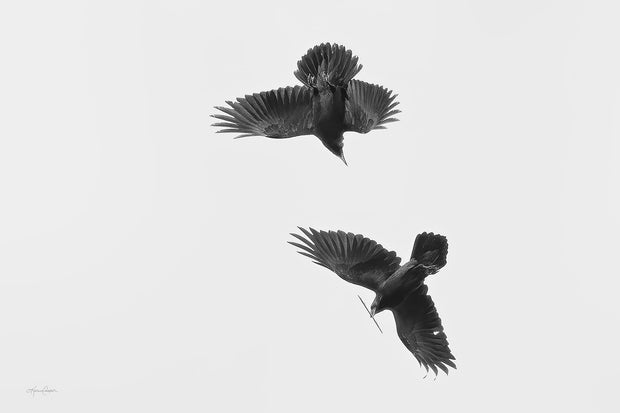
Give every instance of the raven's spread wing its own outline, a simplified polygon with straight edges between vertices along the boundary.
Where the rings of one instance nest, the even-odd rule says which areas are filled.
[[[317,231],[311,228],[309,231],[300,227],[300,229],[307,238],[296,234],[290,234],[304,243],[288,242],[301,249],[300,254],[310,257],[315,263],[325,267],[336,273],[344,280],[376,291],[380,284],[399,268],[400,260],[394,251],[390,252],[374,241],[363,236],[341,231]]]
[[[217,114],[211,116],[224,121],[211,125],[225,128],[218,131],[240,133],[237,137],[256,136],[264,136],[272,138],[286,138],[314,133],[314,128],[312,110],[312,90],[302,86],[294,86],[245,96],[245,98],[237,98],[236,102],[225,102],[231,107],[215,107],[227,115]]]
[[[373,129],[385,129],[384,124],[396,121],[398,119],[390,117],[400,112],[398,109],[394,109],[399,102],[393,102],[397,95],[392,95],[392,91],[389,91],[383,87],[353,79],[349,83],[347,89],[348,100],[346,102],[345,125],[347,131],[352,131],[360,133],[366,133]]]
[[[420,364],[424,366],[428,372],[431,368],[436,375],[439,368],[448,374],[448,366],[455,368],[454,357],[451,353],[441,321],[431,297],[427,293],[428,287],[424,285],[411,294],[400,304],[392,310],[395,318],[398,335],[404,344],[413,354]]]

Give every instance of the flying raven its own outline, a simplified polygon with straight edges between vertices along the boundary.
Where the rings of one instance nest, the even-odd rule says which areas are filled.
[[[223,128],[217,132],[231,132],[240,134],[237,138],[249,136],[265,136],[271,138],[288,138],[303,135],[315,135],[320,139],[324,146],[346,163],[343,152],[343,133],[347,131],[366,133],[374,129],[385,129],[384,124],[398,120],[391,116],[401,111],[394,109],[398,102],[393,102],[397,95],[380,86],[352,79],[363,67],[357,64],[358,58],[343,46],[335,44],[324,43],[309,49],[297,64],[298,70],[293,73],[302,82],[304,86],[291,86],[238,98],[236,102],[227,101],[228,107],[215,107],[225,114],[216,114],[212,116],[223,121],[212,125]]]
[[[456,368],[441,321],[424,281],[427,276],[437,273],[446,263],[448,244],[445,236],[425,232],[416,236],[410,261],[401,266],[401,259],[392,251],[387,250],[379,244],[363,236],[341,231],[317,231],[311,228],[309,230],[299,227],[305,237],[297,234],[291,234],[303,243],[288,242],[302,250],[298,253],[311,258],[315,263],[331,270],[344,280],[374,290],[376,296],[371,306],[371,317],[386,309],[390,309],[395,317],[397,332],[401,340],[428,373],[429,367],[437,376],[438,368],[448,373],[448,366]]]

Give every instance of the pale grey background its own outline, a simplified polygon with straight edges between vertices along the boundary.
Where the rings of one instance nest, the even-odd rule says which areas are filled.
[[[0,11],[0,255],[0,409],[7,412],[209,411],[213,412],[428,411],[617,411],[619,325],[618,284],[620,142],[619,11],[613,2],[570,1],[290,2],[123,1],[107,2],[3,2]],[[344,137],[348,169],[312,136],[280,141],[256,138],[235,141],[210,127],[212,107],[240,95],[297,83],[292,73],[305,50],[322,41],[340,42],[353,50],[364,66],[359,79],[380,83],[399,92],[401,119],[384,131]],[[346,283],[296,253],[286,242],[297,225],[362,233],[407,257],[417,232],[434,231],[449,236],[448,265],[428,282],[460,368],[435,380],[422,380],[423,371],[397,338],[391,313],[377,317],[387,334],[380,335],[357,300],[356,292],[370,302],[373,293]],[[44,398],[27,396],[26,388],[49,385],[59,392]]]

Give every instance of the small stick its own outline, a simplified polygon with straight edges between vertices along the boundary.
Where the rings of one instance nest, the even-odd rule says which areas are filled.
[[[372,315],[370,311],[363,300],[362,299],[358,294],[358,297],[364,306],[366,310],[378,328],[381,333],[383,334],[383,332],[379,325]]]

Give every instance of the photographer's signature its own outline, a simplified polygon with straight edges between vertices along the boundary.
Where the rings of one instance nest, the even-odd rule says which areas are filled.
[[[53,393],[57,392],[57,390],[48,386],[45,386],[41,388],[39,388],[36,386],[26,390],[26,393],[30,393],[34,398],[36,394],[40,394],[44,396],[48,394],[49,393]]]

